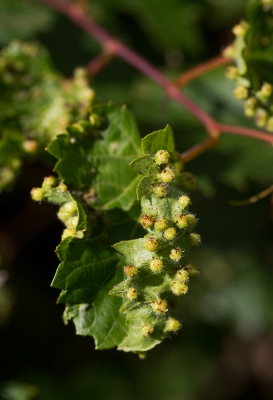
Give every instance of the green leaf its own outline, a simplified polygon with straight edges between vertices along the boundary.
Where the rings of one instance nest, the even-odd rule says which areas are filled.
[[[173,134],[171,127],[168,125],[162,130],[160,130],[147,135],[146,137],[142,139],[141,143],[142,147],[144,153],[149,154],[154,154],[159,150],[166,150],[170,152],[170,153],[175,151],[175,148]]]
[[[122,303],[122,299],[108,295],[109,290],[119,281],[122,279],[123,275],[122,269],[120,267],[114,276],[104,287],[99,293],[91,305],[87,304],[83,304],[72,306],[71,305],[67,306],[64,315],[65,322],[72,319],[76,328],[76,333],[85,336],[94,336],[96,347],[98,349],[107,349],[117,346],[124,338],[127,332],[127,329],[125,325],[125,316],[119,313],[120,308]]]
[[[91,303],[100,291],[114,274],[119,256],[107,246],[100,243],[100,242],[88,239],[75,239],[60,245],[57,249],[57,254],[61,262],[57,270],[54,278],[52,284],[55,287],[63,290],[58,300],[59,303],[66,302],[71,304],[84,303]]]

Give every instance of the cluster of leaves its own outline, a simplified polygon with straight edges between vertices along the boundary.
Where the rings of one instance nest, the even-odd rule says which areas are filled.
[[[36,43],[22,43],[18,41],[14,41],[7,47],[3,49],[0,55],[0,84],[2,105],[0,115],[0,191],[12,184],[21,167],[24,158],[34,159],[40,156],[46,145],[69,124],[85,117],[89,111],[94,95],[93,90],[89,88],[84,70],[77,69],[72,80],[66,80],[53,68],[47,51]]]
[[[239,99],[244,100],[244,105],[245,115],[250,117],[254,116],[257,126],[264,128],[273,133],[273,84],[272,73],[273,55],[272,51],[273,35],[273,2],[270,0],[251,0],[246,8],[247,20],[240,23],[233,28],[233,32],[236,38],[233,45],[226,48],[224,52],[226,56],[234,59],[236,66],[229,67],[226,72],[227,77],[236,81],[236,88],[233,94]]]
[[[181,172],[182,166],[178,155],[175,151],[171,128],[153,133],[142,140],[142,147],[146,155],[131,162],[132,170],[128,165],[131,160],[140,154],[140,138],[133,117],[125,107],[110,104],[94,106],[90,117],[68,127],[66,134],[60,135],[48,145],[48,152],[58,159],[55,169],[59,177],[46,177],[41,188],[32,189],[32,199],[47,201],[60,206],[58,216],[65,225],[61,243],[56,250],[61,262],[52,283],[54,287],[62,290],[57,302],[66,304],[64,315],[65,322],[73,319],[78,334],[94,336],[97,349],[116,347],[126,351],[145,352],[163,340],[169,332],[178,330],[181,324],[167,313],[167,297],[175,305],[174,295],[186,294],[189,274],[193,269],[188,262],[188,247],[200,242],[199,235],[191,233],[196,222],[195,216],[187,211],[190,200],[186,194],[192,187],[194,179],[189,173]],[[111,247],[119,237],[127,238],[122,232],[126,225],[131,231],[130,237],[136,236],[137,220],[140,214],[139,204],[135,200],[136,191],[142,207],[142,226],[148,228],[143,220],[156,218],[157,232],[150,229],[146,239],[134,239],[130,241],[122,241]],[[153,154],[162,151],[164,160],[156,165]],[[162,242],[157,249],[148,247],[161,236]],[[137,267],[126,266],[123,273],[122,265],[126,262],[125,256]],[[146,176],[140,182],[133,169]],[[144,291],[137,299],[135,286]],[[120,283],[124,277],[125,271],[126,280]],[[160,175],[162,182],[157,182]],[[118,255],[117,250],[124,256]]]

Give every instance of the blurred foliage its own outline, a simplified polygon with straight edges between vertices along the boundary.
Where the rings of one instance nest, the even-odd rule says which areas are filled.
[[[63,228],[54,221],[22,247],[18,256],[9,267],[10,278],[6,287],[16,301],[4,326],[0,327],[1,340],[0,359],[2,381],[28,382],[40,388],[37,400],[84,400],[92,397],[99,400],[153,398],[160,400],[272,400],[272,363],[273,341],[272,314],[272,225],[268,198],[247,207],[233,207],[228,204],[229,199],[242,199],[255,194],[272,184],[271,161],[272,147],[256,140],[223,134],[219,146],[190,162],[189,167],[198,177],[198,191],[193,194],[192,207],[200,219],[198,228],[204,242],[197,251],[194,260],[201,270],[200,277],[194,281],[178,318],[183,319],[183,329],[173,340],[165,343],[144,361],[114,351],[94,352],[91,339],[75,336],[73,326],[64,327],[60,319],[63,309],[55,304],[57,293],[49,285],[58,263],[54,250]],[[233,40],[229,29],[243,18],[246,1],[212,0],[172,1],[169,6],[177,23],[165,23],[171,14],[164,3],[164,15],[158,2],[150,13],[154,1],[101,1],[91,1],[89,6],[93,17],[112,33],[123,40],[172,77],[176,77],[185,69],[220,53],[222,48]],[[169,123],[173,128],[178,149],[182,152],[206,137],[203,127],[186,111],[166,98],[162,90],[120,60],[114,60],[91,81],[99,100],[126,103],[138,122],[142,136]],[[39,17],[34,2],[1,0],[1,45],[7,44],[9,39],[19,38],[38,39],[47,47],[57,67],[68,77],[76,66],[85,65],[100,52],[99,46],[83,32],[57,13],[39,6]],[[244,117],[241,102],[233,99],[232,84],[225,79],[223,68],[206,74],[187,86],[185,92],[215,117],[223,122],[253,127],[252,123]],[[20,213],[32,187],[40,184],[44,175],[52,173],[37,161],[31,169],[25,165],[14,192],[4,193],[0,197],[2,227],[7,232],[9,224],[19,243],[26,237],[29,230],[26,226],[18,233],[12,219]],[[57,210],[33,204],[27,220],[34,226],[44,213],[49,221]],[[27,3],[28,12],[36,11],[37,19],[21,18],[19,23],[13,2],[18,8]],[[36,221],[33,216],[36,209],[41,215]],[[35,23],[43,18],[44,23]]]

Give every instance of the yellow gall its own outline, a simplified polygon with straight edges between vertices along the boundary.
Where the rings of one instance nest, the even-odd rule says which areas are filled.
[[[170,153],[168,151],[164,150],[159,150],[155,155],[155,161],[156,165],[160,166],[168,163],[170,158]]]
[[[244,113],[245,115],[250,117],[254,116],[257,106],[257,99],[255,97],[251,97],[247,99],[244,104]]]
[[[184,209],[184,208],[188,207],[188,206],[190,203],[190,199],[187,195],[183,195],[177,200],[179,205]]]
[[[137,290],[134,288],[132,287],[128,289],[126,293],[126,297],[130,300],[132,301],[136,299],[137,297]]]
[[[156,252],[154,251],[158,250],[160,244],[158,239],[156,238],[147,238],[145,241],[144,245],[145,249],[151,252]]]
[[[143,335],[143,336],[148,337],[150,337],[154,330],[154,329],[153,325],[149,323],[145,323],[145,324],[142,328],[141,330]]]
[[[153,311],[158,314],[165,314],[168,310],[166,301],[165,301],[161,299],[156,299],[151,303]]]
[[[25,140],[22,145],[24,150],[28,153],[34,153],[38,148],[38,142],[32,139],[27,139],[29,140]]]
[[[43,197],[44,192],[42,188],[33,188],[31,191],[31,198],[36,201],[41,201]]]
[[[186,214],[182,214],[180,215],[179,215],[176,221],[176,226],[177,224],[178,228],[183,229],[187,227],[188,225],[187,215]]]
[[[189,278],[189,272],[184,269],[182,269],[178,271],[177,272],[175,275],[175,280],[178,281],[183,282],[187,282]]]
[[[140,222],[143,227],[143,228],[148,229],[146,228],[151,228],[153,226],[154,218],[152,215],[142,215],[140,219]]]
[[[196,221],[196,216],[193,214],[187,214],[188,230],[188,232],[192,232],[194,229],[196,225],[197,219]]]
[[[169,318],[166,322],[165,327],[165,331],[171,332],[175,332],[179,330],[182,326],[180,322],[177,319],[173,318]]]
[[[124,266],[124,273],[130,278],[134,278],[138,273],[138,271],[136,267],[129,265],[128,266]]]
[[[229,45],[231,46],[226,47],[223,51],[222,53],[224,57],[229,58],[236,58],[236,50],[234,45]]]
[[[168,187],[164,184],[163,183],[158,185],[153,188],[153,192],[155,195],[156,196],[160,198],[167,196],[168,192]]]
[[[188,292],[188,286],[183,282],[174,280],[171,284],[171,290],[173,293],[174,294],[178,296],[185,294]]]
[[[62,192],[66,192],[67,190],[67,186],[65,184],[61,183],[59,186],[59,188]]]
[[[161,260],[157,258],[153,259],[150,263],[150,268],[152,272],[156,273],[160,272],[163,268],[163,264],[162,260]]]
[[[158,231],[162,231],[168,228],[168,224],[166,219],[161,217],[157,218],[154,224],[154,229]]]
[[[175,239],[175,238],[177,234],[176,229],[172,227],[173,228],[169,228],[164,231],[164,235],[163,233],[165,239],[170,241],[174,239]]]
[[[189,238],[189,244],[192,246],[197,246],[201,244],[201,236],[197,233],[190,233]]]
[[[164,183],[168,183],[172,182],[175,177],[175,173],[174,173],[172,168],[170,167],[166,167],[160,174],[159,176],[160,180]]]
[[[178,248],[174,248],[172,249],[171,249],[169,257],[171,258],[171,260],[178,262],[182,257],[182,250]]]
[[[246,99],[248,95],[248,91],[247,88],[241,85],[240,85],[236,87],[233,92],[235,97],[240,100],[245,99]]]

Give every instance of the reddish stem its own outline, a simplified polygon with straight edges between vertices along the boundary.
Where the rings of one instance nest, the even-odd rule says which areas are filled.
[[[88,64],[87,69],[89,75],[93,76],[100,72],[111,60],[113,58],[113,54],[103,52],[102,54],[94,59]]]
[[[222,56],[218,56],[202,63],[198,65],[183,73],[173,82],[176,86],[180,88],[199,76],[213,69],[231,62],[232,60],[224,57]]]
[[[118,40],[114,38],[100,26],[97,24],[88,16],[84,12],[78,5],[62,0],[38,0],[61,12],[68,17],[79,26],[95,38],[103,47],[104,51],[110,53],[119,57],[150,78],[164,88],[169,97],[181,104],[191,112],[206,128],[209,134],[214,138],[219,136],[220,131],[227,133],[242,135],[273,143],[273,136],[269,134],[254,130],[236,126],[231,126],[219,123],[205,112],[197,105],[183,94],[182,94],[174,83],[147,61]]]

